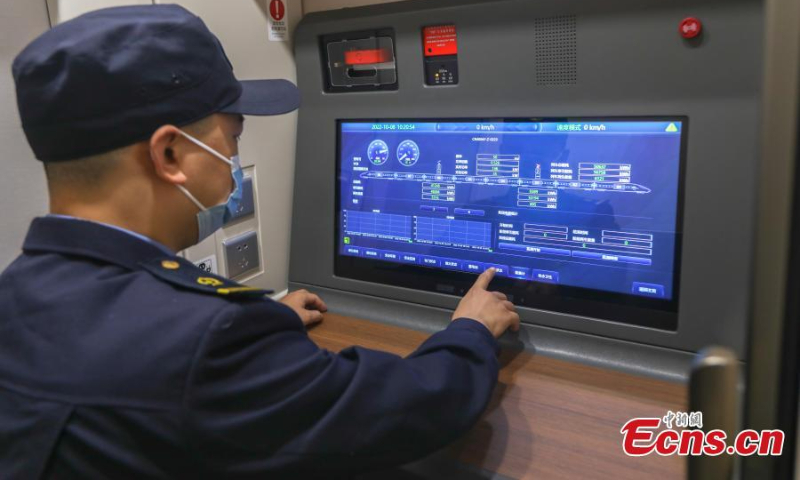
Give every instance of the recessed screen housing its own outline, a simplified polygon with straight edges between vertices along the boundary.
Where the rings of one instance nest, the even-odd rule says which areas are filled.
[[[499,271],[491,287],[507,293],[517,305],[669,330],[677,329],[683,175],[688,124],[686,117],[588,118],[337,120],[338,137],[335,276],[455,295],[463,295],[479,273],[491,266]]]

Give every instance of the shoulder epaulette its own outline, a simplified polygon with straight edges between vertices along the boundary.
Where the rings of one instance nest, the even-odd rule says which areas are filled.
[[[273,291],[243,285],[221,276],[207,272],[182,257],[162,257],[139,263],[143,268],[158,278],[174,285],[195,291],[229,297],[248,298],[261,297]]]

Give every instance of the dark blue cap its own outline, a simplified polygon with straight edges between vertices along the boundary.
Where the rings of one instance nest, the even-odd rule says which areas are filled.
[[[166,124],[181,126],[195,122],[217,112],[251,115],[275,115],[295,110],[299,105],[299,92],[293,83],[283,79],[238,81],[218,40],[197,16],[177,5],[153,5],[109,8],[91,12],[56,26],[33,41],[16,57],[12,66],[22,127],[36,157],[45,162],[63,161],[97,154],[145,140],[159,127]]]

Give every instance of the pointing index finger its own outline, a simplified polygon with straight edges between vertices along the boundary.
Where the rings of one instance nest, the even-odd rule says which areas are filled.
[[[472,287],[484,290],[487,289],[492,279],[494,278],[496,271],[492,266],[483,272],[477,279]]]

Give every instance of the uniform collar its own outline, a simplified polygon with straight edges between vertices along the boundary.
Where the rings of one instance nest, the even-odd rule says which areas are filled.
[[[36,217],[32,222],[23,245],[23,252],[53,252],[87,257],[122,266],[132,270],[140,269],[139,263],[158,257],[164,258],[169,255],[156,244],[144,240],[118,229],[95,222],[54,216]]]

